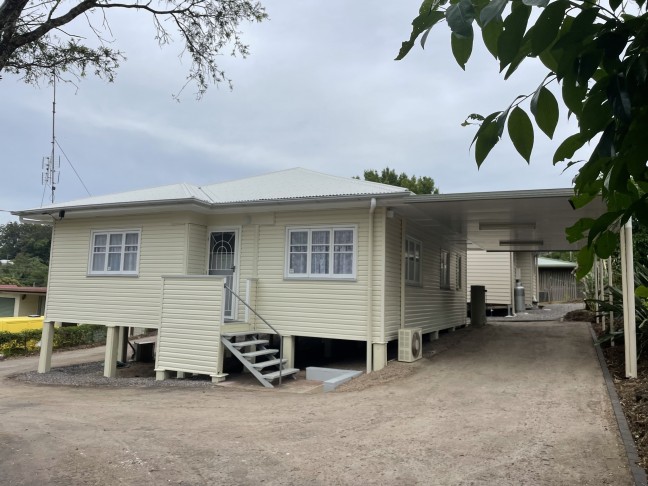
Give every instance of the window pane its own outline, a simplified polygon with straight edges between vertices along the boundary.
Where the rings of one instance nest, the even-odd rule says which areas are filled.
[[[290,232],[290,244],[293,245],[306,245],[308,242],[308,232],[306,231],[292,231],[294,232]]]
[[[311,259],[311,274],[329,274],[329,253],[313,253]]]
[[[312,244],[315,245],[321,245],[326,244],[327,246],[330,241],[330,233],[327,229],[327,231],[313,231],[312,234]]]
[[[107,270],[110,271],[120,271],[121,269],[121,253],[109,253],[108,258],[108,266]]]
[[[92,264],[92,271],[104,271],[105,263],[105,253],[97,253],[93,255]]]
[[[289,273],[294,274],[306,274],[307,266],[307,254],[290,254],[290,262]]]
[[[123,236],[120,232],[116,234],[110,234],[110,245],[113,246],[121,246],[122,244],[122,240]]]
[[[340,244],[353,245],[353,230],[336,230],[334,236],[334,244]]]
[[[107,240],[107,235],[105,234],[95,234],[94,241],[94,245],[97,246],[106,246]]]
[[[137,253],[125,253],[124,256],[124,266],[123,270],[126,271],[135,271],[136,269],[137,257]]]
[[[125,245],[130,246],[128,245],[137,246],[139,242],[139,234],[137,233],[126,233]]]
[[[334,256],[334,269],[333,273],[339,275],[343,274],[345,275],[349,275],[353,274],[353,253],[336,253]]]

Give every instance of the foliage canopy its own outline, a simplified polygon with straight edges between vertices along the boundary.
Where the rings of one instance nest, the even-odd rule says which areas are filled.
[[[23,224],[15,222],[11,222],[4,225],[0,225],[0,259],[14,260],[21,253],[30,257],[38,257],[45,265],[49,263],[52,230],[51,226],[34,224]]]
[[[184,42],[184,52],[192,59],[187,80],[197,83],[199,95],[205,92],[209,83],[218,83],[227,79],[216,61],[231,46],[231,54],[248,55],[248,46],[241,41],[239,26],[243,21],[261,21],[268,16],[259,2],[247,0],[157,0],[142,2],[137,0],[124,2],[108,0],[82,0],[74,3],[57,0],[3,0],[0,4],[0,77],[5,73],[18,74],[26,83],[36,83],[42,79],[50,79],[53,72],[58,76],[66,72],[78,77],[86,75],[88,71],[112,81],[120,61],[124,59],[123,53],[110,47],[111,33],[107,17],[109,10],[116,9],[148,16],[156,29],[155,39],[161,46],[170,43],[174,29]],[[86,31],[93,33],[95,43],[82,35]]]
[[[602,258],[610,256],[618,246],[618,228],[634,216],[644,225],[648,224],[648,37],[648,17],[645,0],[553,0],[424,0],[414,21],[410,38],[402,44],[397,60],[406,56],[418,38],[424,48],[430,30],[444,19],[451,31],[451,49],[458,64],[464,68],[472,52],[475,25],[480,29],[484,44],[508,80],[524,60],[535,57],[547,68],[547,74],[531,92],[517,96],[508,107],[485,116],[471,114],[466,122],[480,125],[473,140],[478,167],[484,162],[492,148],[502,139],[505,128],[517,152],[529,162],[535,135],[532,121],[547,137],[552,138],[559,118],[559,104],[552,90],[559,91],[568,115],[576,118],[579,130],[560,143],[554,154],[553,163],[579,166],[572,201],[574,207],[582,207],[601,195],[608,211],[596,219],[582,219],[566,231],[571,243],[587,237],[587,245],[579,254],[579,275],[584,276],[592,266],[595,254]],[[576,152],[587,144],[592,148],[587,160],[573,160]],[[530,21],[534,9],[538,13],[536,21]]]
[[[405,173],[397,174],[395,170],[386,167],[379,173],[376,169],[364,170],[364,180],[368,181],[381,183],[406,188],[416,194],[438,194],[439,190],[435,185],[434,180],[427,176],[418,177],[414,175],[409,176]]]

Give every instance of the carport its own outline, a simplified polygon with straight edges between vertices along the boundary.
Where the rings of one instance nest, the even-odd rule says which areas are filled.
[[[572,188],[557,189],[421,195],[403,199],[401,203],[392,204],[393,209],[426,228],[445,232],[449,241],[466,243],[468,249],[477,248],[492,252],[527,252],[578,251],[584,244],[584,240],[574,243],[567,242],[565,229],[581,218],[596,218],[606,211],[602,200],[595,200],[583,208],[574,209],[569,200],[574,194]],[[634,301],[634,277],[632,251],[632,229],[629,221],[620,231],[620,239],[624,304],[624,317],[626,368],[626,377],[637,377],[636,332]]]

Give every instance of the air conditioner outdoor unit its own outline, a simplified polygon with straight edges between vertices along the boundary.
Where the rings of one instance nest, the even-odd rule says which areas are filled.
[[[399,329],[398,360],[404,362],[412,362],[422,358],[422,328],[410,328],[408,329]]]

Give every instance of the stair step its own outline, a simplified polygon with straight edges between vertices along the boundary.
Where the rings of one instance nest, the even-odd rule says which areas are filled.
[[[240,354],[245,358],[249,358],[267,355],[278,353],[280,351],[277,349],[266,349],[264,350],[259,350],[251,352],[243,353]]]
[[[238,331],[234,332],[229,332],[221,333],[221,336],[231,338],[231,337],[250,336],[259,334],[259,332],[257,331]]]
[[[277,366],[282,360],[278,359],[274,359],[272,360],[262,361],[254,363],[252,363],[252,366],[257,369],[262,369],[271,366]],[[287,361],[287,359],[283,359],[283,360],[284,365]]]
[[[291,375],[295,374],[300,371],[299,369],[295,368],[287,368],[281,371],[282,378]],[[277,371],[261,375],[268,381],[271,381],[278,378],[280,374],[280,372],[278,371]]]
[[[232,342],[232,345],[236,348],[241,348],[249,346],[269,344],[269,340],[260,340],[259,339],[255,340],[238,342]]]

